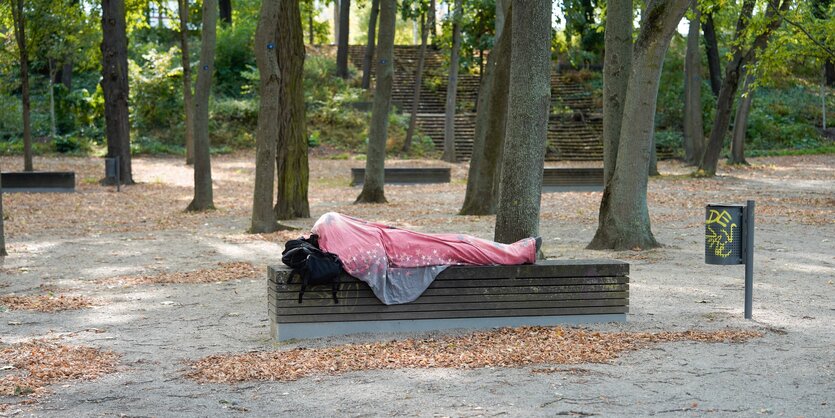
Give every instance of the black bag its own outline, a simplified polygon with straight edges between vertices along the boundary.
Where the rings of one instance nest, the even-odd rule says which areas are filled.
[[[303,295],[308,286],[331,284],[334,303],[338,303],[337,294],[339,287],[339,277],[342,272],[342,263],[335,254],[324,252],[318,248],[318,236],[314,234],[308,239],[301,238],[288,241],[282,254],[282,262],[293,269],[288,278],[288,284],[296,274],[301,278],[301,285],[298,302],[302,303]]]

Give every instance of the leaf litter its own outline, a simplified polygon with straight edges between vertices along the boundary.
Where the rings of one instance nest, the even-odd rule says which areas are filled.
[[[706,343],[740,343],[762,336],[760,332],[739,330],[664,332],[655,333],[639,332],[599,332],[575,328],[521,327],[471,333],[465,336],[452,336],[422,339],[409,339],[361,344],[348,344],[325,348],[308,349],[304,348],[266,352],[212,355],[191,363],[188,377],[201,382],[232,383],[253,380],[292,381],[315,375],[335,375],[357,371],[412,368],[443,368],[466,369],[500,367],[520,367],[529,365],[552,364],[606,363],[615,359],[622,353],[636,350],[660,343],[682,341],[692,341]]]
[[[22,310],[42,312],[56,312],[70,310],[77,310],[94,306],[94,301],[84,296],[54,295],[23,295],[7,294],[0,297],[0,306],[12,311]]]
[[[209,268],[192,271],[180,272],[169,272],[152,275],[143,275],[119,276],[100,280],[98,283],[111,286],[129,286],[151,284],[186,284],[213,283],[248,278],[256,278],[264,274],[264,270],[257,268],[250,263],[244,262],[220,262],[216,268]]]
[[[93,347],[68,345],[40,339],[7,345],[0,344],[0,396],[23,396],[31,394],[39,395],[45,392],[47,386],[57,383],[73,380],[91,380],[115,371],[119,355],[110,351],[104,351]]]

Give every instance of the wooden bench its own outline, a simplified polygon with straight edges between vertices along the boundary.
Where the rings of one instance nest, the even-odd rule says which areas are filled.
[[[603,168],[545,168],[543,175],[542,192],[590,191],[602,191],[604,185],[603,172]]]
[[[385,184],[420,184],[443,183],[450,183],[450,168],[384,168]],[[355,186],[364,184],[365,168],[351,168],[352,180],[350,185]]]
[[[343,275],[338,298],[340,303],[334,304],[330,287],[322,286],[306,290],[302,304],[298,303],[299,284],[286,284],[290,270],[284,266],[270,266],[268,270],[268,296],[271,337],[278,341],[301,338],[310,338],[366,332],[408,332],[463,328],[473,329],[509,326],[569,324],[597,322],[625,321],[629,297],[629,265],[624,262],[608,260],[548,260],[532,265],[504,266],[452,266],[441,273],[420,298],[411,303],[398,305],[383,305],[373,294],[367,285],[347,275]]]
[[[75,192],[75,172],[53,172],[33,171],[31,172],[6,172],[0,173],[0,180],[2,187],[4,193],[23,192]]]

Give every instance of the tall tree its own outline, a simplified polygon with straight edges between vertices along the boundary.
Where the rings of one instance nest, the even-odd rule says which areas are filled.
[[[309,172],[303,82],[303,74],[305,51],[298,0],[281,0],[279,15],[279,41],[277,51],[279,67],[281,72],[280,83],[280,113],[276,159],[278,184],[276,202],[274,209],[276,217],[280,219],[306,218],[310,216],[308,198]]]
[[[539,218],[542,180],[550,110],[551,89],[550,76],[551,2],[546,0],[515,1],[511,19],[513,27],[510,70],[509,105],[500,189],[495,228],[495,241],[509,243],[525,238],[539,236]]]
[[[340,16],[340,0],[333,0],[333,20],[334,34],[333,32],[334,38],[334,44],[339,44],[339,36],[340,32],[339,28]]]
[[[102,78],[101,83],[105,105],[104,109],[107,144],[107,157],[114,158],[119,156],[120,166],[120,176],[122,184],[133,184],[131,165],[129,112],[128,105],[129,92],[128,75],[126,21],[125,0],[102,0],[102,29],[103,39],[101,44],[102,62]]]
[[[436,40],[437,36],[437,0],[430,0],[428,14],[428,19],[427,23],[429,27],[429,30],[431,42],[432,45],[435,45]]]
[[[745,72],[749,73],[744,77],[745,79],[740,97],[734,122],[731,147],[731,151],[729,159],[729,164],[749,165],[745,158],[744,148],[749,114],[752,106],[754,91],[754,79],[752,74],[748,71]]]
[[[418,64],[415,70],[411,115],[403,148],[403,152],[409,153],[413,137],[416,127],[417,115],[420,107],[421,89],[423,81],[423,76],[428,32],[426,26],[426,12],[419,11],[420,17],[420,26],[421,42],[419,50]]]
[[[374,54],[376,35],[376,29],[379,11],[379,0],[372,0],[368,26],[367,44],[364,54],[363,66],[362,89],[370,89],[370,84],[372,68]]]
[[[349,21],[350,11],[350,0],[340,0],[339,25],[339,34],[337,48],[337,76],[347,79],[348,77],[348,61],[349,35],[350,25]]]
[[[711,88],[714,95],[718,97],[722,82],[722,78],[717,37],[716,39],[715,25],[713,17],[713,11],[705,12],[705,23],[703,27],[704,40],[708,66]]]
[[[742,69],[756,58],[757,54],[766,47],[771,34],[781,25],[782,19],[778,11],[784,13],[790,6],[792,0],[768,0],[769,5],[764,12],[765,23],[761,31],[753,39],[751,45],[746,47],[745,42],[753,11],[756,0],[744,0],[737,24],[735,40],[731,47],[732,55],[731,61],[726,65],[725,74],[717,101],[715,117],[709,139],[699,165],[699,175],[714,176],[716,171],[723,143],[729,127],[733,104],[740,81]]]
[[[262,0],[255,39],[256,62],[259,72],[259,98],[260,102],[256,138],[256,163],[252,211],[250,232],[255,233],[271,232],[277,230],[278,226],[272,204],[273,197],[276,161],[276,145],[278,141],[278,124],[280,116],[279,108],[280,102],[280,71],[275,48],[278,43],[278,16],[280,8],[279,4],[281,0]]]
[[[611,101],[623,104],[614,110],[622,112],[620,120],[620,133],[616,144],[611,143],[612,138],[611,125],[604,126],[605,184],[600,208],[599,223],[595,236],[588,247],[594,249],[617,249],[650,248],[658,245],[651,231],[647,202],[648,169],[659,83],[663,60],[672,37],[679,22],[690,4],[690,0],[649,0],[642,14],[640,31],[631,49],[632,57],[624,96],[609,96],[609,87],[604,87],[604,124],[608,116],[606,104]],[[609,3],[605,37],[616,36],[620,48],[607,48],[606,60],[613,51],[621,60],[626,54],[626,39],[632,40],[630,35],[623,39],[624,28],[616,28],[615,24],[626,26],[626,34],[631,33],[632,10],[630,1]],[[604,65],[604,84],[625,82],[620,78],[611,76],[610,72],[624,67],[624,63],[607,69],[608,60]],[[624,8],[612,8],[616,4]]]
[[[30,107],[29,66],[28,52],[25,31],[25,17],[23,5],[23,0],[12,0],[11,3],[15,39],[17,44],[19,55],[22,98],[22,109],[24,152],[24,171],[33,171],[32,139],[31,132]]]
[[[231,0],[219,0],[219,18],[223,25],[232,25],[232,4]]]
[[[378,35],[379,47],[377,51],[378,57],[375,72],[377,77],[373,103],[363,188],[355,203],[387,203],[384,193],[384,173],[388,116],[391,105],[391,94],[394,68],[393,64],[393,48],[395,31],[397,0],[380,0],[380,25]]]
[[[700,12],[695,2],[692,8],[693,16],[690,20],[687,38],[687,47],[685,57],[685,95],[683,129],[683,138],[685,154],[685,162],[689,164],[696,164],[700,159],[703,151],[704,135],[701,94],[702,79],[701,74],[701,56],[699,47],[700,19]]]
[[[184,104],[185,126],[186,164],[193,165],[194,155],[194,110],[192,86],[188,37],[188,0],[178,0],[178,10],[180,26],[180,36],[183,76],[183,92]]]
[[[495,214],[501,175],[501,159],[503,152],[506,129],[511,50],[512,26],[510,1],[505,2],[497,1],[496,8],[508,7],[501,13],[505,16],[504,27],[488,57],[486,69],[479,88],[473,151],[468,173],[467,187],[460,215],[488,215]]]
[[[195,92],[194,113],[194,198],[186,209],[190,211],[202,211],[214,208],[213,199],[212,179],[210,153],[210,142],[208,125],[209,121],[209,103],[214,67],[214,61],[216,38],[216,27],[218,7],[217,0],[203,0],[203,9],[200,61]]]
[[[457,158],[455,146],[455,120],[457,96],[457,87],[459,64],[459,58],[461,42],[461,24],[463,5],[463,0],[455,0],[454,5],[452,28],[452,45],[446,99],[445,112],[443,160],[449,162],[456,162]]]

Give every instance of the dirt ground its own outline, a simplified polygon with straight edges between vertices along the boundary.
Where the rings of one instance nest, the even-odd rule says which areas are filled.
[[[690,168],[674,161],[660,163],[662,177],[651,179],[648,198],[653,232],[663,247],[647,251],[602,252],[583,249],[595,232],[600,193],[546,193],[542,200],[541,231],[547,258],[614,258],[631,262],[630,312],[626,323],[590,324],[586,328],[599,331],[755,330],[764,336],[739,344],[674,342],[628,353],[607,364],[547,365],[514,368],[385,370],[310,377],[291,382],[249,381],[237,384],[202,384],[185,377],[190,362],[212,354],[326,346],[406,337],[402,335],[361,335],[277,344],[270,341],[264,269],[279,260],[283,242],[301,232],[248,235],[254,155],[247,153],[213,158],[216,211],[203,214],[183,213],[191,197],[192,172],[180,159],[143,157],[132,160],[136,184],[120,191],[96,184],[104,169],[101,160],[82,158],[36,158],[38,170],[75,170],[78,186],[74,194],[4,194],[8,256],[0,266],[0,295],[48,295],[88,298],[92,307],[56,312],[0,309],[0,348],[37,338],[112,351],[120,355],[116,371],[92,380],[71,380],[52,385],[36,396],[0,396],[0,416],[498,416],[602,415],[607,416],[835,416],[835,155],[752,159],[753,167],[720,167],[721,175],[713,179],[689,179]],[[452,166],[453,182],[444,185],[386,186],[388,205],[352,205],[359,189],[349,187],[349,167],[362,167],[365,161],[312,159],[310,195],[312,218],[288,222],[304,231],[324,212],[337,211],[428,232],[463,232],[491,239],[494,217],[457,217],[466,185],[466,164],[449,165],[438,161],[393,161],[388,166]],[[743,266],[711,266],[704,263],[704,210],[706,203],[743,203],[750,198],[757,202],[753,321],[743,320]],[[121,282],[113,277],[177,273],[216,268],[220,262],[250,262],[258,273],[205,283],[155,284]],[[19,169],[19,158],[2,157],[3,170]],[[0,362],[0,379],[15,368]]]

